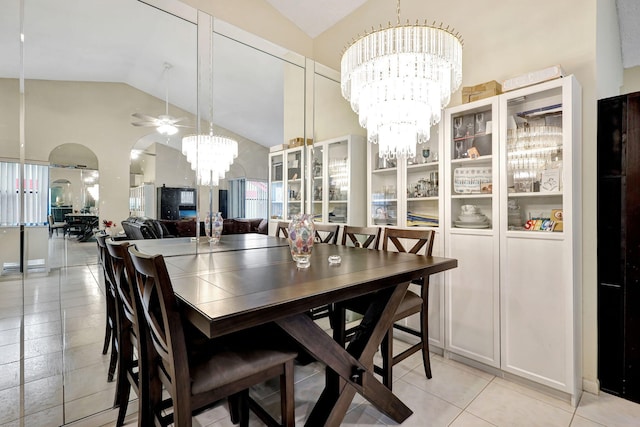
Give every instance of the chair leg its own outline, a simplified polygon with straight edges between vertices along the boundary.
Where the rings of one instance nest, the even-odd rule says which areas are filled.
[[[281,409],[281,416],[282,420],[281,424],[285,427],[295,427],[295,411],[294,388],[294,364],[292,360],[290,360],[285,363],[283,375],[280,376]]]
[[[423,364],[425,372],[426,377],[431,380],[432,374],[431,370],[429,350],[428,322],[427,309],[423,306],[422,310],[420,312],[422,351]]]
[[[112,382],[116,369],[118,357],[118,345],[116,335],[113,330],[112,333],[111,347],[112,347],[109,366],[108,375],[108,382]]]
[[[231,422],[235,425],[240,423],[242,419],[242,410],[243,412],[242,403],[243,399],[242,392],[228,396],[227,399]]]
[[[103,355],[107,353],[111,339],[112,328],[111,327],[110,323],[108,309],[105,318],[105,335],[103,347],[102,352]]]
[[[106,288],[105,294],[106,304],[105,327],[105,337],[103,345],[102,354],[106,354],[109,346],[109,344],[112,338],[112,334],[115,335],[114,326],[115,328],[115,301],[113,298],[113,296],[108,288],[109,285],[107,281],[106,275],[104,275],[105,286]]]
[[[383,362],[382,369],[382,374],[383,384],[390,390],[392,390],[393,376],[393,326],[391,326],[386,333],[381,344],[381,350]]]

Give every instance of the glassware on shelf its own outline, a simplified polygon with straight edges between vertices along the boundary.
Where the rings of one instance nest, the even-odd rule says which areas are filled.
[[[508,129],[507,140],[507,163],[508,173],[513,179],[514,191],[518,193],[525,192],[539,192],[541,179],[545,170],[559,168],[562,160],[562,128],[557,126],[545,126],[525,126],[512,129]]]

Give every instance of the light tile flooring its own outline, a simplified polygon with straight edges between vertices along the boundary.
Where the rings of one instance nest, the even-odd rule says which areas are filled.
[[[104,326],[104,290],[101,274],[96,264],[96,243],[81,244],[54,236],[50,241],[50,274],[29,274],[24,283],[24,292],[20,278],[0,277],[0,426],[32,426],[43,427],[73,424],[80,426],[112,426],[115,413],[109,410],[112,404],[114,384],[105,382],[109,356],[101,354]],[[602,393],[598,396],[585,393],[575,410],[567,403],[438,355],[432,355],[433,379],[425,379],[419,357],[415,355],[394,369],[394,392],[415,412],[402,426],[563,426],[582,427],[605,426],[640,426],[640,405]],[[296,367],[296,413],[298,424],[302,425],[325,381],[321,365],[313,363]],[[357,396],[347,414],[344,424],[356,426],[389,425],[395,424]],[[226,405],[221,403],[196,417],[194,425],[207,426],[230,426]],[[278,397],[276,384],[267,384],[252,391],[269,410],[278,413]],[[127,426],[137,425],[134,413],[127,420]],[[252,418],[252,425],[260,425],[258,420]]]

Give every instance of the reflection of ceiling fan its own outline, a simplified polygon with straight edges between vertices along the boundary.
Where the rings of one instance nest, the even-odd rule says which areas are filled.
[[[155,127],[160,134],[167,136],[173,135],[177,133],[179,127],[188,127],[188,126],[177,124],[185,119],[184,117],[180,118],[175,118],[169,115],[169,94],[168,73],[172,65],[168,63],[164,63],[164,70],[166,86],[166,95],[165,102],[166,106],[165,110],[165,114],[155,117],[139,113],[133,113],[132,117],[139,120],[131,123],[133,126],[148,127]]]

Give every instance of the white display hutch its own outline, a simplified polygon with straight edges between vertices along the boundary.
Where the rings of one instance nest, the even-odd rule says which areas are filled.
[[[575,407],[579,401],[582,387],[581,250],[581,87],[572,75],[445,110],[444,121],[445,212],[444,243],[446,256],[458,259],[458,268],[445,273],[445,354],[449,357],[480,363],[540,384],[551,393],[566,396]],[[476,225],[460,219],[462,205],[475,205],[486,218],[484,223]],[[465,139],[466,129],[473,129],[473,138]],[[467,151],[473,145],[479,150],[477,159],[474,151]]]
[[[501,214],[500,221],[501,311],[501,366],[503,370],[569,394],[575,406],[579,402],[582,388],[582,299],[581,143],[581,87],[573,75],[508,93],[500,96]],[[539,231],[546,228],[543,220],[525,225],[532,230],[526,230],[509,216],[509,206],[519,206],[521,223],[534,218],[560,220],[553,231]],[[530,185],[533,174],[541,184]]]
[[[360,226],[366,226],[366,165],[363,160],[366,156],[366,142],[365,137],[357,135],[348,135],[323,141],[315,142],[312,146],[308,146],[309,160],[309,203],[308,212],[313,213],[315,222],[325,224],[334,223],[343,225]]]
[[[500,367],[499,270],[499,137],[495,130],[498,117],[498,96],[445,109],[444,122],[445,210],[444,220],[445,246],[446,256],[458,259],[458,267],[445,274],[446,279],[445,294],[445,341],[447,350],[493,367]],[[464,223],[461,219],[461,206],[475,205],[483,221]]]
[[[433,251],[434,256],[444,256],[444,247],[442,235],[442,219],[444,215],[444,206],[442,200],[443,189],[440,183],[440,178],[443,174],[441,124],[432,126],[430,141],[416,146],[416,158],[389,162],[378,157],[378,144],[367,143],[367,226],[433,229],[436,233]],[[429,342],[431,347],[444,348],[444,273],[430,276],[429,299]],[[415,328],[419,327],[419,316],[415,315],[402,321]]]
[[[278,221],[289,221],[293,215],[304,212],[305,190],[304,180],[305,166],[305,146],[301,146],[270,153],[269,160],[269,234],[274,234]]]

